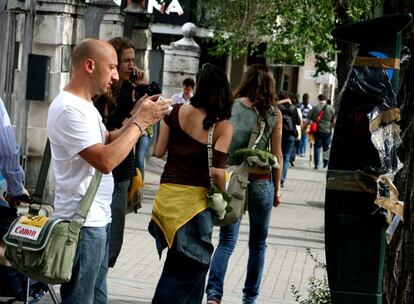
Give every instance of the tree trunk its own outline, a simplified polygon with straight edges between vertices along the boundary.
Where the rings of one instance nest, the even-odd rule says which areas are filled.
[[[337,56],[337,64],[336,73],[338,81],[338,87],[340,91],[345,84],[352,61],[356,53],[356,48],[353,44],[341,41],[336,41],[337,48],[339,52]],[[340,0],[332,0],[332,5],[334,9],[335,13],[340,25],[351,23],[352,21],[347,12],[347,9],[343,5]]]
[[[397,176],[395,181],[400,193],[400,199],[405,202],[404,213],[404,221],[399,226],[397,231],[389,245],[387,246],[384,276],[384,302],[390,304],[414,304],[414,191],[414,121],[413,117],[414,109],[414,55],[409,61],[409,65],[405,64],[401,68],[400,88],[397,98],[400,106],[402,119],[400,124],[403,143],[400,150],[400,158],[404,163],[404,167]],[[384,0],[384,11],[386,15],[398,13],[409,12],[414,13],[414,5],[413,0]],[[414,27],[412,24],[404,33],[403,45],[408,46],[412,53],[414,50]]]

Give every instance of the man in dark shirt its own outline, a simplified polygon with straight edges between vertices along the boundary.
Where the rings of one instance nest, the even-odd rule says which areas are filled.
[[[134,96],[134,92],[135,86],[143,80],[144,76],[142,72],[138,70],[134,63],[135,57],[135,50],[131,40],[123,37],[116,37],[109,41],[116,51],[118,59],[118,64],[117,68],[120,80],[111,87],[111,93],[100,97],[95,104],[102,116],[108,131],[121,128],[123,124],[133,113],[136,110]],[[135,157],[132,149],[127,157],[113,170],[114,184],[114,191],[112,197],[111,209],[112,217],[111,232],[109,246],[109,251],[108,266],[113,268],[122,247],[128,199],[128,192],[132,179],[136,174]]]
[[[321,111],[325,111],[323,115],[318,123],[318,127],[317,131],[315,135],[314,158],[314,169],[319,169],[320,153],[321,147],[323,148],[323,152],[327,152],[330,146],[332,131],[335,121],[335,111],[333,107],[326,102],[326,97],[322,94],[318,95],[319,104],[312,108],[312,109],[309,113],[308,118],[309,122],[313,121],[317,121],[317,118]],[[323,168],[327,167],[328,163],[328,159],[323,159]]]

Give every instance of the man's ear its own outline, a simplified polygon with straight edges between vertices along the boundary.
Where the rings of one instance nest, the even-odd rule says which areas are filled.
[[[93,73],[93,72],[95,68],[95,63],[93,59],[88,58],[87,60],[86,58],[84,65],[85,69],[89,74]]]

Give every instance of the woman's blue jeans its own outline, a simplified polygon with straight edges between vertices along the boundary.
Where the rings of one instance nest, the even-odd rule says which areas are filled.
[[[282,146],[283,158],[283,166],[281,180],[282,185],[286,179],[289,166],[289,162],[291,159],[291,155],[293,151],[295,143],[295,137],[292,135],[290,135],[285,138],[283,138]]]
[[[258,295],[264,266],[266,245],[266,241],[268,234],[269,225],[274,196],[274,187],[272,182],[268,180],[257,180],[249,182],[248,191],[248,214],[250,222],[249,241],[249,255],[247,267],[247,273],[243,291],[243,304],[255,303]],[[240,220],[234,224],[221,227],[220,232],[219,243],[214,253],[211,264],[206,292],[208,300],[221,300],[223,293],[223,285],[229,259],[235,247],[237,240],[240,224]]]

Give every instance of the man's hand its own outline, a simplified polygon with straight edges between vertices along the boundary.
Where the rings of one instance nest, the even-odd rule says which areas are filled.
[[[26,204],[30,204],[32,201],[32,199],[28,191],[24,188],[21,194],[19,195],[11,196],[10,194],[6,194],[6,200],[12,208],[13,207],[14,207]]]
[[[143,124],[144,129],[145,128],[156,123],[168,112],[171,101],[170,99],[166,99],[160,100],[156,102],[152,101],[150,98],[146,98],[141,104],[137,112],[135,113],[134,118],[135,119]]]
[[[131,76],[130,81],[134,84],[136,85],[141,84],[148,84],[149,82],[148,78],[144,71],[145,70],[141,70],[134,66],[132,74],[133,75],[135,76]]]

